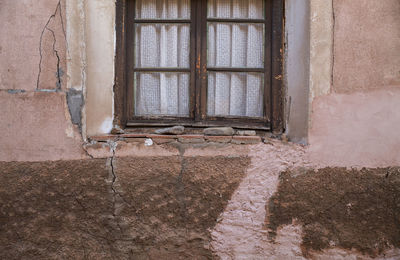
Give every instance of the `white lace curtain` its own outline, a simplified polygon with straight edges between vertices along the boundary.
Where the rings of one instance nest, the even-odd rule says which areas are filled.
[[[264,68],[264,39],[264,25],[253,23],[220,23],[210,22],[206,25],[208,29],[207,67]],[[263,73],[252,73],[208,72],[207,105],[207,114],[211,116],[238,116],[261,117],[263,113]],[[137,23],[135,30],[135,68],[189,68],[190,42],[190,24],[170,24],[166,23],[154,24],[147,24]],[[142,72],[135,75],[135,115],[162,115],[189,116],[189,91],[190,73],[157,72],[147,73]],[[190,19],[190,0],[138,0],[136,6],[136,19],[165,19]],[[208,18],[231,18],[264,19],[263,0],[208,0]]]
[[[166,19],[190,19],[190,0],[138,0],[136,3],[136,19],[160,19],[160,23],[156,24],[149,24],[137,23],[135,29],[135,68],[189,68],[190,42],[190,24],[175,24],[161,23]],[[160,115],[183,116],[189,116],[189,94],[190,74],[179,72],[138,72],[135,76],[135,115]]]
[[[209,67],[252,68],[264,68],[264,25],[253,23],[222,23],[208,22],[208,46],[207,61]],[[259,117],[263,116],[263,73],[250,73],[208,72],[208,83],[207,114],[211,116],[236,116]],[[251,19],[263,19],[264,15],[263,0],[208,0],[208,18]]]

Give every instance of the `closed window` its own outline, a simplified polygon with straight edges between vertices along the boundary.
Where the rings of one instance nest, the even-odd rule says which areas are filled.
[[[234,127],[270,129],[275,125],[282,129],[282,89],[281,78],[282,48],[281,44],[282,2],[277,0],[210,0],[206,1],[194,0],[121,0],[118,5],[117,26],[117,73],[116,84],[119,89],[117,97],[120,107],[120,116],[125,126],[156,125],[170,125],[177,124],[193,126],[210,126],[229,125]]]

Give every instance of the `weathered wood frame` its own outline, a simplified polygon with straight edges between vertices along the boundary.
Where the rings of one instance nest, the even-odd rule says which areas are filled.
[[[196,127],[219,126],[230,126],[238,128],[246,128],[270,130],[276,133],[284,132],[284,125],[283,114],[285,93],[282,82],[283,56],[283,21],[284,0],[265,0],[265,19],[259,20],[235,19],[207,19],[206,15],[207,9],[207,0],[191,0],[191,20],[170,20],[161,22],[182,23],[191,23],[190,42],[191,46],[190,61],[190,69],[143,68],[139,71],[186,71],[191,73],[190,86],[190,117],[154,116],[150,117],[134,116],[133,95],[133,76],[135,69],[133,65],[134,45],[127,46],[127,42],[134,42],[134,0],[116,0],[116,49],[114,94],[115,102],[115,123],[124,128],[131,127],[181,125]],[[206,64],[207,56],[207,21],[224,22],[256,22],[265,24],[265,47],[264,58],[265,62],[264,69],[254,69],[250,68],[244,69],[207,68]],[[207,71],[255,71],[264,72],[264,118],[232,117],[210,117],[206,115],[207,89]],[[155,20],[141,20],[142,23],[160,22]]]

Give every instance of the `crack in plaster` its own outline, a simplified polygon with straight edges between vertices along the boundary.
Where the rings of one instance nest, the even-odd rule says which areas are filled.
[[[113,206],[114,210],[113,215],[114,219],[117,215],[116,213],[117,209],[116,208],[117,200],[116,196],[119,195],[115,187],[115,183],[117,179],[114,166],[115,155],[115,151],[117,144],[114,142],[109,142],[110,149],[112,153],[112,157],[108,159],[110,160],[110,162],[111,178],[112,176],[111,185],[111,189],[113,193]],[[119,228],[120,228],[118,224],[117,224]]]
[[[57,50],[55,44],[56,46],[57,40],[54,31],[48,27],[50,23],[56,16],[58,12],[60,17],[61,25],[68,52],[68,45],[66,39],[66,34],[63,20],[61,4],[61,0],[59,0],[55,10],[53,14],[50,16],[42,30],[39,43],[39,57],[40,55],[39,64],[39,70],[37,78],[36,87],[36,91],[57,91],[61,90],[61,82],[62,84],[61,78],[63,74],[63,72],[60,67],[60,57]],[[40,78],[42,70],[42,62],[43,58],[42,49],[43,36],[46,30],[50,32],[52,32],[51,33],[53,37],[53,52],[57,58],[56,73],[57,80],[56,85],[56,89],[54,90],[41,89],[39,88],[40,84]]]
[[[110,170],[111,176],[111,188],[113,195],[113,210],[114,208],[113,215],[112,213],[114,219],[116,220],[116,224],[122,234],[123,231],[118,220],[115,219],[118,217],[119,212],[123,205],[124,204],[131,208],[134,208],[129,202],[125,200],[124,196],[117,190],[116,183],[118,178],[116,173],[115,164],[115,159],[116,155],[115,153],[117,146],[118,145],[116,141],[109,141],[108,144],[112,153],[112,155],[109,159]]]

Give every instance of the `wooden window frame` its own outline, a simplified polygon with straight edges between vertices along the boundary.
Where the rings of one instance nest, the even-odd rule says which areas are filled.
[[[282,133],[284,129],[283,112],[284,91],[282,81],[283,47],[283,20],[284,0],[265,0],[265,19],[258,21],[265,24],[264,63],[264,101],[264,118],[236,117],[232,116],[220,117],[211,117],[206,115],[207,103],[207,71],[211,69],[206,67],[207,57],[207,21],[227,21],[227,19],[207,19],[207,0],[191,0],[190,37],[190,69],[186,69],[190,74],[190,117],[156,116],[146,117],[133,115],[133,77],[135,69],[133,65],[134,61],[134,45],[132,44],[128,47],[127,42],[134,43],[134,22],[135,0],[116,0],[116,49],[114,94],[115,118],[114,122],[122,128],[180,125],[194,127],[229,126],[237,128],[270,130],[275,133]],[[211,70],[245,72],[246,69],[225,69],[220,68]],[[229,22],[254,22],[254,20],[240,19],[233,19]],[[148,69],[148,71],[177,71],[174,69]],[[183,22],[180,20],[169,20],[166,22]],[[146,20],[140,22],[157,22],[154,20]]]

